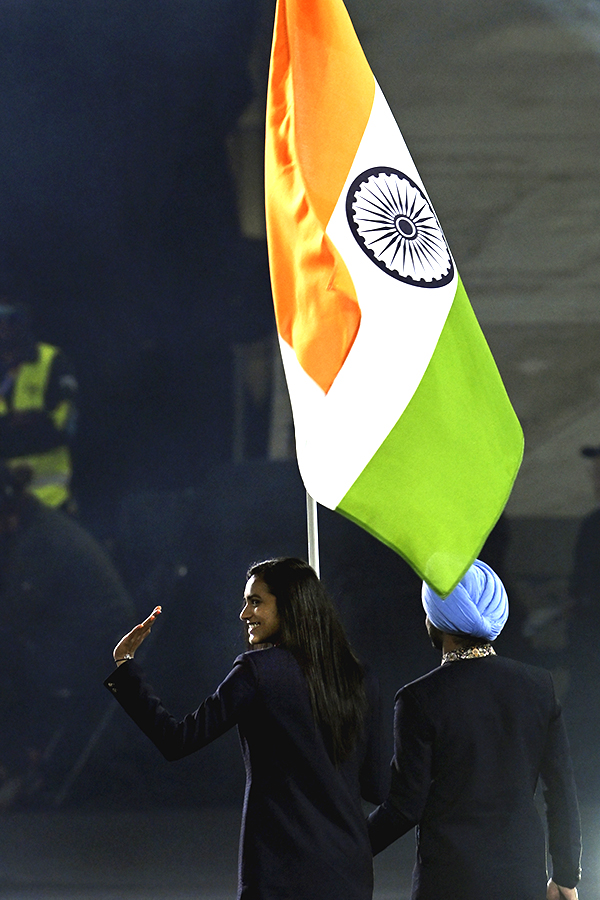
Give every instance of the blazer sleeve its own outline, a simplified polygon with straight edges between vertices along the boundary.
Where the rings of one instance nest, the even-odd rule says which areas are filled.
[[[155,745],[165,758],[171,761],[184,757],[205,746],[236,725],[256,694],[256,680],[251,667],[244,664],[243,657],[238,657],[231,672],[212,695],[205,699],[195,711],[178,720],[166,709],[152,687],[147,683],[142,668],[134,661],[126,662],[116,669],[104,683],[131,718]]]
[[[420,820],[428,795],[431,782],[431,767],[434,732],[416,697],[409,688],[403,688],[396,697],[394,721],[394,755],[391,766],[391,785],[388,797],[368,818],[368,827],[372,850],[375,855],[413,828]]]
[[[548,827],[548,849],[552,860],[553,878],[555,882],[566,887],[575,887],[581,878],[581,830],[580,817],[568,739],[560,705],[555,699],[554,713],[550,721],[545,749],[541,767],[541,775],[543,783]]]

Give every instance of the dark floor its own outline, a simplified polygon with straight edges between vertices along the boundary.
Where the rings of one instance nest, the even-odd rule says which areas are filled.
[[[4,813],[0,818],[0,897],[10,900],[140,900],[231,900],[235,897],[237,840],[239,809],[214,808],[204,810],[97,813],[66,812]],[[407,835],[375,860],[375,900],[408,900],[413,851],[413,835]],[[600,804],[582,808],[584,831],[584,878],[580,891],[580,900],[596,900],[600,894]]]
[[[230,900],[235,896],[237,843],[240,809],[220,809],[135,813],[6,813],[0,819],[1,863],[0,896],[4,898],[47,900],[130,900],[196,899]],[[392,848],[382,859],[381,890],[375,895],[381,900],[407,896],[413,841],[409,840]]]

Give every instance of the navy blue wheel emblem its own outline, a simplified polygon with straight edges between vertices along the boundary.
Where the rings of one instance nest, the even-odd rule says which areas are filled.
[[[346,200],[346,210],[349,226],[360,247],[378,267],[400,281],[417,286],[434,288],[448,284],[454,276],[454,266],[448,246],[436,216],[429,202],[417,184],[405,174],[393,168],[380,167],[367,170],[357,177],[349,188]]]

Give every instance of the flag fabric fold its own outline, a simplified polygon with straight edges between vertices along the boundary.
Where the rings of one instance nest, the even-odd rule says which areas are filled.
[[[506,504],[523,455],[523,435],[490,351],[473,312],[431,202],[388,105],[370,69],[342,0],[278,0],[270,65],[266,126],[265,185],[269,262],[278,333],[294,418],[298,464],[307,492],[320,503],[347,516],[397,551],[438,594],[447,596],[473,561]]]

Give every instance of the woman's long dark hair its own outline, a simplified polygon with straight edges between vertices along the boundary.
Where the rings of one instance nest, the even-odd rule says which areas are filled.
[[[251,566],[246,576],[260,578],[276,598],[281,627],[279,643],[295,656],[306,678],[313,714],[322,734],[330,756],[335,765],[339,765],[354,748],[361,731],[366,705],[363,667],[355,655],[348,641],[336,609],[315,572],[304,560],[283,557],[263,561]]]

